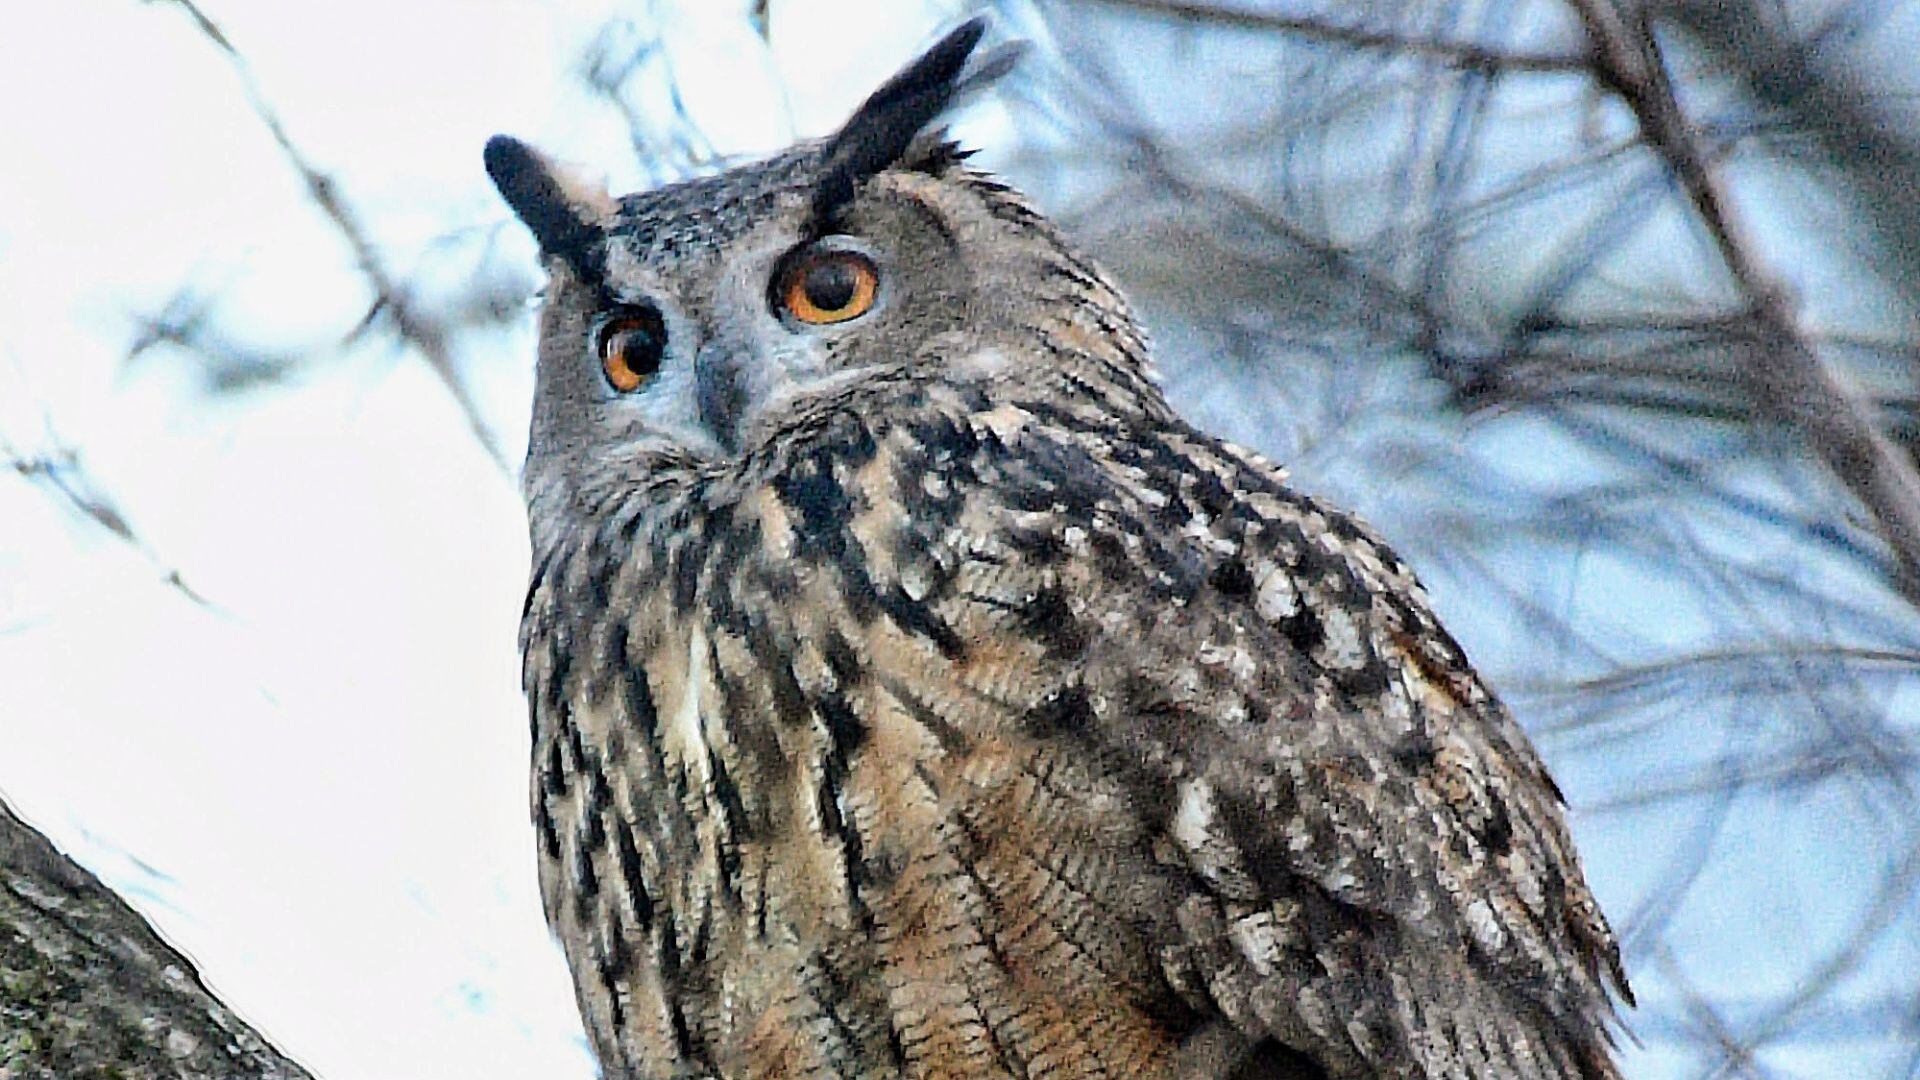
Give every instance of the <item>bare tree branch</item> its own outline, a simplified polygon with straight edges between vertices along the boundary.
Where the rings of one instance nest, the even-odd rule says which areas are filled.
[[[1796,40],[1785,25],[1785,10],[1778,4],[1757,4],[1747,0],[1669,0],[1657,9],[1701,44],[1758,104],[1791,121],[1791,130],[1809,135],[1846,184],[1856,190],[1855,207],[1877,230],[1877,253],[1897,270],[1900,286],[1910,304],[1920,304],[1920,200],[1913,195],[1914,178],[1920,175],[1920,142],[1903,130],[1889,107],[1892,95],[1886,88],[1873,85],[1840,51],[1847,34],[1833,26]],[[1858,22],[1861,8],[1893,9],[1897,4],[1845,4],[1830,23]]]
[[[91,522],[142,554],[161,570],[164,583],[195,603],[208,607],[208,600],[188,585],[178,569],[165,566],[136,532],[115,501],[84,467],[76,450],[64,447],[33,455],[23,455],[0,442],[0,465],[48,493],[73,513]]]
[[[1916,1043],[1920,999],[1886,977],[1912,936],[1915,877],[1900,860],[1920,819],[1920,736],[1903,704],[1920,678],[1908,453],[1920,444],[1920,398],[1908,325],[1823,290],[1802,314],[1779,283],[1805,277],[1811,291],[1904,271],[1900,214],[1880,215],[1865,169],[1900,178],[1908,116],[1839,50],[1885,5],[1766,4],[1766,31],[1824,17],[1777,86],[1769,51],[1708,42],[1681,57],[1610,57],[1597,45],[1538,68],[1499,63],[1506,43],[1547,24],[1597,42],[1572,0],[1318,3],[1056,0],[1040,5],[1069,76],[1028,84],[1047,115],[1026,168],[1073,193],[1064,218],[1117,273],[1154,326],[1175,398],[1293,465],[1305,484],[1359,507],[1401,545],[1443,602],[1468,615],[1462,633],[1556,766],[1603,861],[1628,844],[1634,883],[1621,887],[1630,959],[1652,987],[1632,1024],[1663,1064],[1708,1075],[1770,1075],[1782,1051],[1846,1067],[1849,1051],[1871,1051],[1874,1074],[1894,1075]],[[1858,187],[1821,226],[1862,263],[1802,274],[1799,249],[1759,252],[1760,193],[1782,180],[1814,200]],[[1804,903],[1836,940],[1770,940],[1757,952],[1748,920],[1777,903]],[[1217,89],[1166,78],[1164,68],[1201,59],[1235,73]],[[1800,853],[1839,827],[1857,834],[1814,859]],[[1854,159],[1842,153],[1860,116],[1870,138]],[[1812,113],[1835,92],[1843,111],[1831,122]],[[1608,9],[1630,36],[1645,24]]]
[[[1483,47],[1472,43],[1424,39],[1333,22],[1323,18],[1265,13],[1185,0],[1095,0],[1104,5],[1128,8],[1152,14],[1190,19],[1215,25],[1284,32],[1306,39],[1352,48],[1430,59],[1458,67],[1494,72],[1504,70],[1587,74],[1590,66],[1585,56],[1531,53]]]
[[[148,1080],[313,1080],[306,1070],[282,1054],[208,990],[190,960],[160,938],[150,925],[94,876],[63,855],[0,800],[0,1076],[13,1080],[77,1080],[81,1078],[138,1077]]]
[[[445,324],[417,304],[410,290],[388,269],[369,233],[332,178],[314,165],[292,140],[278,114],[260,92],[243,55],[193,0],[162,0],[185,9],[203,35],[227,56],[255,112],[292,168],[300,175],[314,204],[335,227],[352,252],[359,269],[374,296],[368,319],[384,313],[401,339],[416,349],[449,393],[481,448],[504,474],[512,471],[498,442],[469,391],[452,353]]]
[[[1920,607],[1920,478],[1912,464],[1879,429],[1865,399],[1840,373],[1825,363],[1800,330],[1787,293],[1766,268],[1695,129],[1677,102],[1657,40],[1643,14],[1635,15],[1610,0],[1571,0],[1592,42],[1596,75],[1632,109],[1649,144],[1665,161],[1710,230],[1731,273],[1743,289],[1759,333],[1746,343],[1746,370],[1757,398],[1782,425],[1797,432],[1867,510],[1901,566],[1894,584],[1910,602]]]

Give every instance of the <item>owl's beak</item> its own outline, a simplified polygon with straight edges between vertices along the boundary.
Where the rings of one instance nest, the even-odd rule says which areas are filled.
[[[696,403],[701,423],[730,454],[739,451],[744,417],[749,403],[740,346],[724,336],[711,337],[697,349],[694,362]]]

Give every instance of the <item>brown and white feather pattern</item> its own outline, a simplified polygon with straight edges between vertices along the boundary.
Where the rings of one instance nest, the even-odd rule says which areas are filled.
[[[1525,737],[1434,618],[1412,573],[1359,522],[1287,487],[1282,470],[1180,422],[1147,378],[1145,349],[1116,291],[1035,221],[1064,305],[963,347],[939,342],[839,389],[797,400],[758,446],[731,462],[662,453],[634,481],[571,494],[545,507],[522,635],[535,738],[533,805],[548,914],[571,958],[593,1045],[611,1073],[638,1076],[1140,1077],[1194,1075],[1612,1077],[1609,989],[1624,993],[1616,946],[1581,876],[1555,787]],[[996,214],[1029,214],[1013,195],[971,179]]]

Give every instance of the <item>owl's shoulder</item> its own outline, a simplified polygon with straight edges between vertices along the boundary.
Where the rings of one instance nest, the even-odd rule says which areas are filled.
[[[1182,770],[1273,795],[1276,772],[1291,786],[1265,836],[1239,840],[1286,850],[1294,870],[1315,878],[1345,903],[1399,915],[1426,932],[1467,936],[1474,951],[1558,1011],[1605,1010],[1604,982],[1625,993],[1617,943],[1588,891],[1564,821],[1562,796],[1532,744],[1436,615],[1416,574],[1364,521],[1290,485],[1285,471],[1253,452],[1193,429],[1152,394],[1132,403],[1091,392],[970,393],[948,387],[927,392],[910,408],[865,416],[861,538],[891,545],[884,564],[910,584],[931,625],[968,625],[1033,647],[1005,653],[1021,665],[1044,664],[1062,692],[1085,696],[1087,717],[1148,760],[1188,759]]]

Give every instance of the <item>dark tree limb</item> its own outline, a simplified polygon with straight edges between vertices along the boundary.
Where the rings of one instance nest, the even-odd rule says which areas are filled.
[[[140,915],[90,873],[62,854],[0,801],[0,1078],[14,1080],[101,1080],[136,1077],[148,1080],[313,1080],[310,1073],[284,1056],[208,991],[190,960],[165,942]]]

